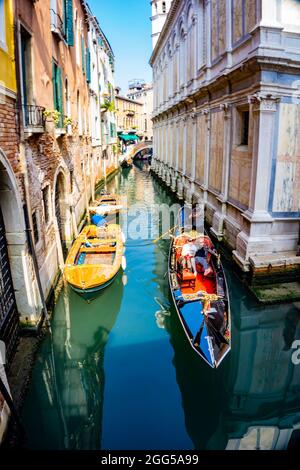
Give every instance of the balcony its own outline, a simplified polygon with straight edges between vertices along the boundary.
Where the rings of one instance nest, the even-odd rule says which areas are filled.
[[[23,122],[24,126],[24,132],[27,134],[41,133],[45,132],[45,118],[44,114],[45,108],[40,106],[32,105],[22,105]]]
[[[54,35],[56,35],[59,41],[65,39],[65,28],[64,23],[59,14],[52,9],[50,9],[51,17],[51,30]]]

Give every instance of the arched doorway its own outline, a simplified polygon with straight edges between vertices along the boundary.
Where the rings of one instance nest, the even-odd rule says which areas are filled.
[[[60,171],[57,177],[55,187],[55,193],[54,206],[58,232],[59,234],[64,259],[67,253],[66,232],[66,205],[65,201],[66,189],[66,182],[65,177],[62,171]]]
[[[21,229],[21,221],[18,220],[19,212],[13,185],[6,167],[1,163],[1,150],[0,152],[0,340],[5,342],[6,350],[6,361],[8,365],[17,344],[19,329],[19,315],[17,307],[11,264],[9,249],[8,236],[10,244],[17,243],[13,240]],[[15,283],[20,284],[15,272]]]

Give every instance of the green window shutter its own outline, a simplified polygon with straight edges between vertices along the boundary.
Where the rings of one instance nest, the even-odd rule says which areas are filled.
[[[57,86],[57,107],[56,109],[61,113],[60,118],[60,122],[58,125],[58,127],[63,127],[64,114],[63,107],[63,96],[62,79],[62,75],[61,70],[58,66],[57,69],[57,80],[56,78]]]
[[[70,46],[74,46],[74,39],[73,18],[73,0],[65,0],[65,14],[66,12],[65,21],[65,27],[67,44]]]
[[[57,67],[54,61],[52,63],[52,75],[53,91],[53,95],[54,109],[57,109],[57,92],[56,75],[56,69]]]
[[[82,36],[81,40],[82,56],[82,70],[84,74],[85,72],[85,50],[84,37]]]
[[[88,83],[92,82],[91,81],[91,56],[89,48],[87,48],[86,51],[86,78]]]

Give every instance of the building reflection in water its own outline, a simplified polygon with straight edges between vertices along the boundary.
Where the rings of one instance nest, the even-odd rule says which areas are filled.
[[[48,444],[50,449],[101,449],[103,401],[104,387],[105,386],[104,361],[105,347],[108,341],[110,332],[113,327],[120,309],[123,292],[122,274],[120,272],[113,285],[113,296],[110,286],[100,296],[89,304],[68,288],[59,298],[53,323],[53,341],[52,346],[49,338],[43,344],[39,360],[35,368],[32,384],[29,394],[32,395],[26,402],[24,414],[29,427],[27,432],[30,437],[29,447],[45,448],[45,435],[49,436]],[[26,419],[26,415],[30,416],[39,413],[39,419]],[[29,429],[31,420],[35,429]]]
[[[235,274],[228,270],[228,281],[231,299],[233,344],[231,353],[218,370],[212,370],[206,366],[190,347],[181,326],[168,291],[169,287],[163,272],[156,272],[156,278],[162,294],[163,307],[156,317],[159,328],[163,324],[170,334],[170,340],[174,350],[173,364],[176,370],[177,381],[181,391],[187,431],[196,449],[285,449],[299,445],[300,423],[300,366],[294,365],[291,358],[294,351],[291,347],[294,340],[300,339],[300,314],[299,305],[293,304],[262,306],[253,299]],[[157,256],[168,256],[168,242],[162,240],[158,245]],[[161,315],[169,309],[171,316]]]

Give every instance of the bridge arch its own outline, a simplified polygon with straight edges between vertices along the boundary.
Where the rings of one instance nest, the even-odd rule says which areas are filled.
[[[153,142],[151,141],[143,141],[134,146],[132,150],[131,149],[130,157],[133,159],[141,152],[145,150],[148,150],[152,155],[153,149]]]

